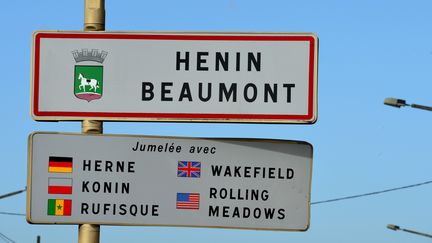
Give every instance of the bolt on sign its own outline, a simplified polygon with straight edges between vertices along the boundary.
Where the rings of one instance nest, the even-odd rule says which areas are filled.
[[[129,33],[35,32],[33,36],[31,116],[36,120],[82,120],[86,119],[105,120],[212,122],[278,123],[314,123],[317,118],[317,83],[318,39],[314,34],[308,33]]]
[[[117,135],[87,135],[68,133],[32,133],[29,140],[27,219],[30,223],[43,224],[81,224],[85,223],[111,225],[173,226],[231,228],[294,231],[305,231],[309,228],[312,160],[312,144],[298,141],[246,139],[211,139]]]

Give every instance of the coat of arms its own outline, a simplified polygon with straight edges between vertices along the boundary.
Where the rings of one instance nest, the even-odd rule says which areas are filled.
[[[74,72],[74,94],[77,98],[85,100],[89,102],[93,100],[99,99],[102,97],[103,85],[103,66],[97,64],[102,64],[104,61],[108,53],[105,51],[101,51],[97,49],[87,50],[89,49],[84,49],[80,50],[74,50],[72,53],[76,63],[80,63],[80,65],[75,65]]]

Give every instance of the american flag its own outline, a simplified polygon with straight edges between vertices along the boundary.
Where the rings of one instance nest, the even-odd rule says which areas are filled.
[[[201,162],[193,161],[178,161],[178,171],[177,176],[179,177],[183,177],[200,178],[201,172]]]
[[[176,209],[180,209],[197,210],[199,209],[200,194],[198,193],[177,193],[176,208]]]

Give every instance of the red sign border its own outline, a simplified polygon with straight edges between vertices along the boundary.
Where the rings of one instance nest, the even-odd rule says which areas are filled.
[[[268,35],[231,33],[227,35],[223,33],[175,33],[171,34],[155,33],[115,33],[103,32],[99,33],[67,32],[35,32],[34,37],[33,75],[32,79],[33,83],[32,96],[32,115],[35,120],[80,120],[92,118],[97,118],[93,120],[111,120],[120,121],[125,120],[148,121],[195,121],[199,122],[203,121],[216,122],[249,122],[290,123],[288,121],[295,123],[314,123],[316,120],[315,96],[316,92],[315,82],[316,68],[317,45],[318,39],[312,34],[296,35],[272,34]],[[74,112],[52,111],[39,111],[39,87],[40,47],[41,39],[45,38],[66,39],[111,39],[134,40],[189,40],[212,41],[309,41],[309,47],[308,114],[304,115],[257,114],[189,113],[143,113],[121,112]]]

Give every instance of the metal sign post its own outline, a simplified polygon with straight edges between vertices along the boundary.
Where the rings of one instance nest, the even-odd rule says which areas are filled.
[[[217,139],[135,136],[131,135],[103,135],[103,121],[192,122],[311,124],[317,120],[317,77],[318,37],[312,33],[105,33],[105,0],[84,0],[84,32],[37,31],[33,33],[31,100],[31,116],[38,121],[81,121],[81,134],[49,133],[32,133],[29,139],[27,213],[27,222],[38,224],[78,224],[78,243],[100,243],[100,225],[172,226],[291,231],[307,231],[310,223],[310,198],[313,146],[307,142],[269,139]]]
[[[84,13],[84,31],[105,31],[105,5],[104,0],[85,0]],[[92,224],[79,224],[78,239],[78,243],[99,243],[100,235],[100,225]],[[82,133],[86,134],[90,133],[99,134],[103,134],[103,124],[101,121],[91,120],[82,120]]]

